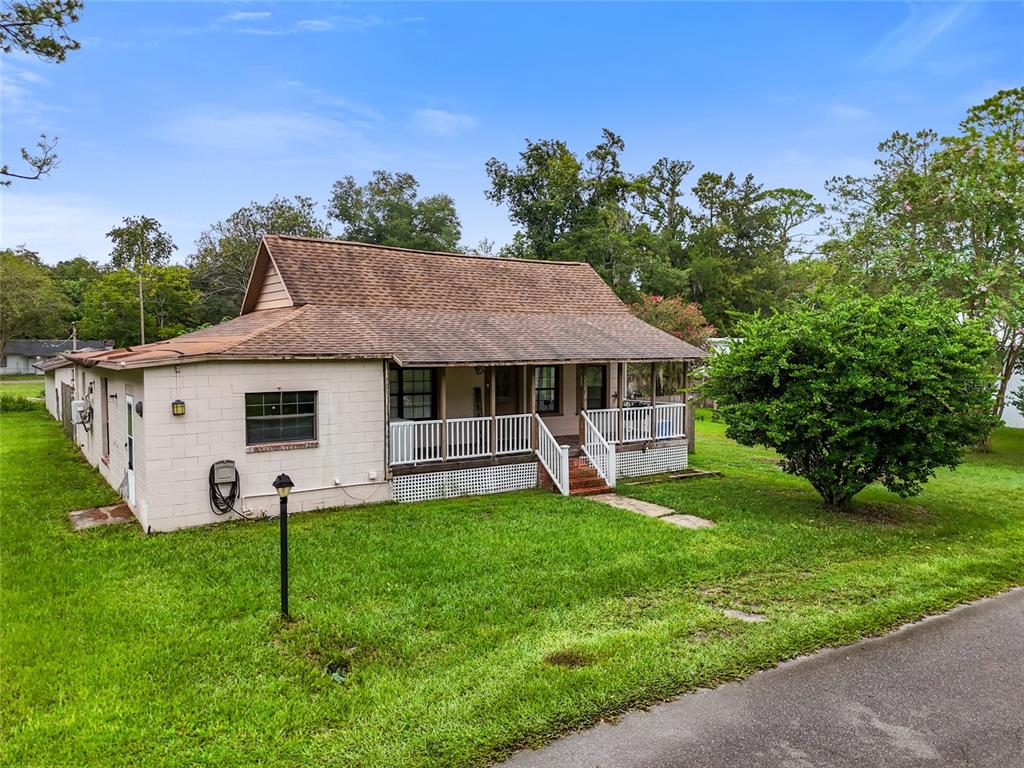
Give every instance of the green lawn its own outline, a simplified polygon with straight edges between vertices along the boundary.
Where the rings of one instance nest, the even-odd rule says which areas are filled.
[[[698,466],[723,471],[723,478],[623,487],[624,492],[716,520],[716,529],[689,531],[592,502],[538,491],[449,502],[378,506],[298,516],[291,522],[294,623],[283,627],[277,620],[277,526],[272,522],[242,523],[147,537],[134,525],[70,533],[66,511],[114,499],[112,493],[77,456],[43,411],[0,416],[2,442],[0,760],[3,765],[232,765],[475,766],[604,716],[728,679],[826,645],[843,643],[1024,581],[1024,431],[1001,430],[988,454],[973,456],[957,473],[942,472],[920,497],[906,502],[874,487],[858,498],[862,516],[825,513],[807,485],[778,471],[769,453],[736,447],[709,421],[699,422]],[[750,625],[725,618],[723,606],[764,612],[769,621]],[[321,671],[331,661],[348,670],[341,685]]]
[[[11,375],[0,377],[0,395],[4,394],[32,398],[43,399],[44,389],[43,376],[28,375],[22,376]]]

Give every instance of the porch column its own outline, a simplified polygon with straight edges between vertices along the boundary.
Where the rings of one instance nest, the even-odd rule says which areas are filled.
[[[488,391],[488,407],[491,420],[490,437],[490,452],[492,456],[497,455],[497,435],[496,412],[496,366],[491,366],[488,370],[488,378],[489,384]]]
[[[438,388],[439,394],[438,413],[440,421],[439,433],[441,454],[442,461],[447,461],[448,457],[447,426],[447,403],[446,380],[446,367],[440,367],[439,374]]]
[[[657,381],[656,377],[657,371],[657,364],[652,362],[650,366],[651,391],[650,400],[651,407],[650,424],[650,432],[652,441],[656,439],[657,435],[656,428],[657,424],[656,403]]]
[[[619,409],[617,415],[617,442],[621,443],[625,442],[625,409],[627,378],[627,363],[621,360],[617,365],[618,385],[617,400]]]
[[[531,450],[537,450],[539,445],[539,429],[535,415],[536,411],[536,381],[535,368],[532,366],[526,366],[528,409],[527,411],[530,415]]]
[[[685,406],[684,413],[684,428],[686,437],[688,453],[693,453],[695,445],[695,437],[694,433],[695,419],[692,396],[690,390],[689,362],[683,362],[684,399]]]

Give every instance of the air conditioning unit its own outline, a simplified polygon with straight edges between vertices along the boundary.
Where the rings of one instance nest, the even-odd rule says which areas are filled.
[[[73,424],[82,424],[85,420],[85,413],[88,407],[86,400],[73,400],[71,404],[71,420]]]

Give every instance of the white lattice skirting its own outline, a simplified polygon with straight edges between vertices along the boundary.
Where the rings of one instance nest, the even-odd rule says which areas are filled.
[[[631,477],[649,475],[681,470],[687,468],[688,458],[687,446],[683,444],[658,448],[651,448],[645,451],[635,451],[621,452],[616,455],[616,475],[622,477]]]
[[[393,499],[400,502],[409,502],[505,492],[536,487],[538,480],[537,463],[530,462],[517,464],[423,473],[393,477],[392,490]]]

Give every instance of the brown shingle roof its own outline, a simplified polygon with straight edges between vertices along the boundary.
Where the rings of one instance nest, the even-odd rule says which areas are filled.
[[[82,362],[112,367],[163,364],[189,358],[391,358],[403,365],[454,365],[628,360],[655,361],[701,358],[707,353],[637,319],[589,265],[583,263],[526,261],[422,252],[356,243],[268,235],[264,240],[240,317],[169,341],[82,357]],[[261,272],[273,260],[296,307],[250,311],[263,282]]]

